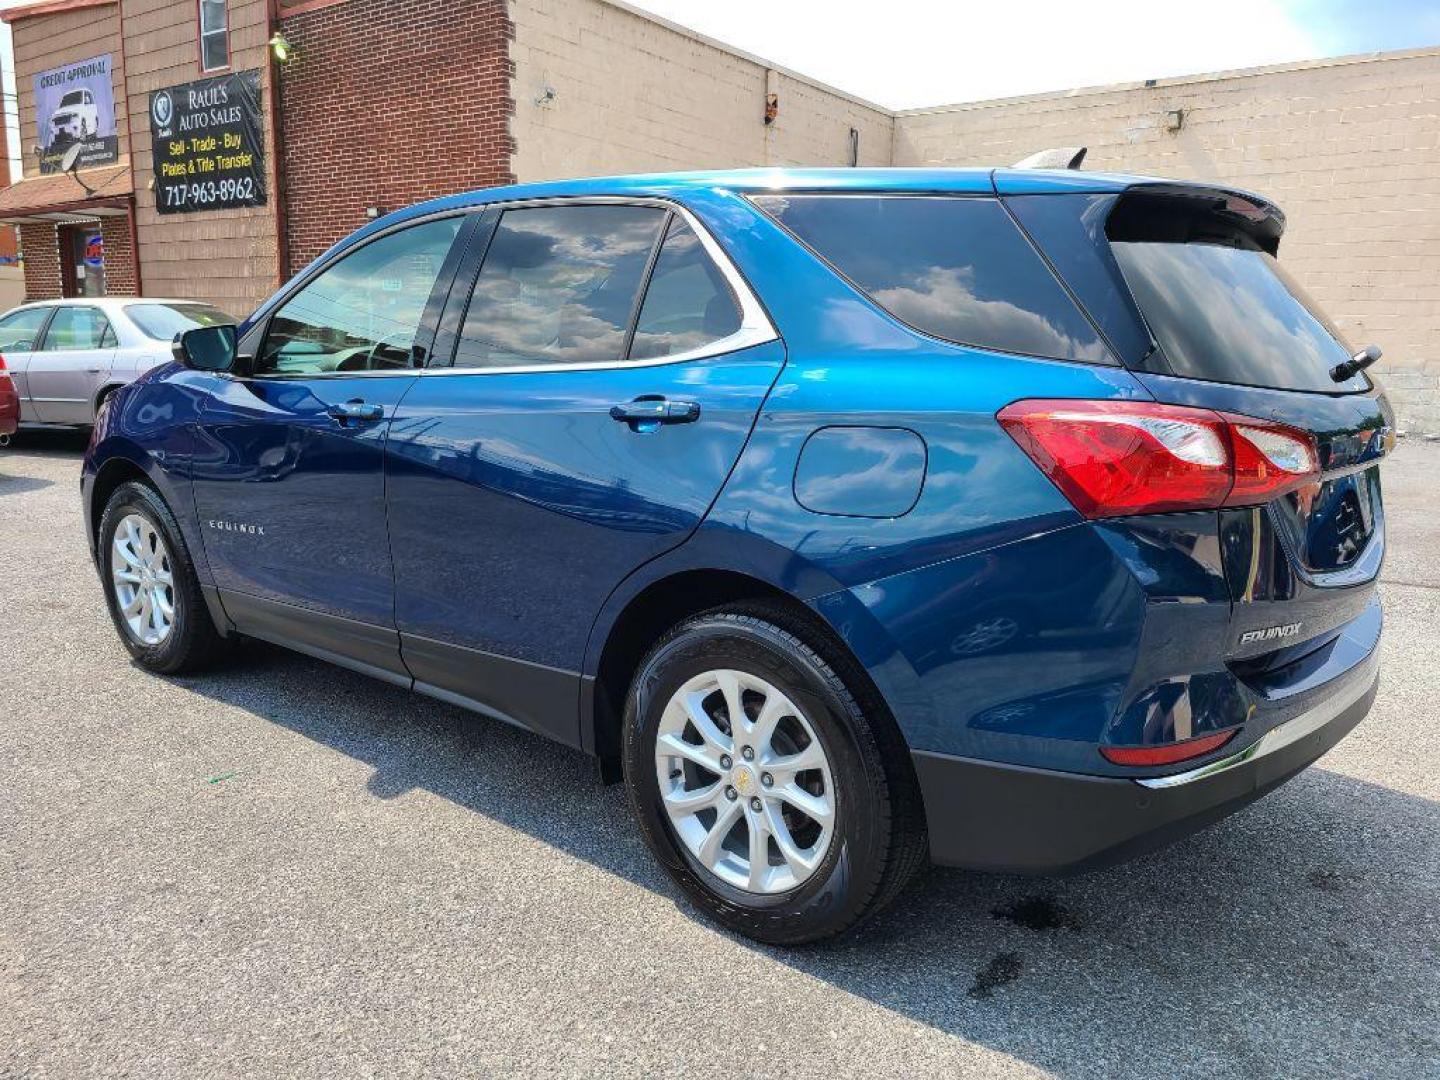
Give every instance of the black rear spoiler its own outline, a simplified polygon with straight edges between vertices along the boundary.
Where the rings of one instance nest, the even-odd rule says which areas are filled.
[[[1286,224],[1285,214],[1278,207],[1258,195],[1242,190],[1195,183],[1141,182],[1129,186],[1119,197],[1107,225],[1107,232],[1111,240],[1168,238],[1178,240],[1194,239],[1214,232],[1239,232],[1251,238],[1264,250],[1275,255]]]

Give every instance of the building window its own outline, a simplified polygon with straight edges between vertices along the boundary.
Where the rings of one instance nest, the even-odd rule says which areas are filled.
[[[227,68],[230,64],[226,4],[225,0],[199,0],[200,50],[202,71],[212,71]]]

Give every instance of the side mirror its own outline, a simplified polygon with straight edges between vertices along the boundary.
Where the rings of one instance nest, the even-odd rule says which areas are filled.
[[[224,324],[193,328],[178,335],[172,345],[172,353],[178,362],[188,369],[211,372],[223,372],[231,370],[235,363],[237,352],[237,326]]]

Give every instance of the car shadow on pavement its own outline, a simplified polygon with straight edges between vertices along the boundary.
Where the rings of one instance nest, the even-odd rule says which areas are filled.
[[[43,478],[10,476],[4,472],[4,460],[0,457],[0,497],[17,495],[44,489],[53,486],[54,482]]]
[[[22,427],[12,438],[8,448],[0,451],[0,472],[3,472],[5,453],[21,451],[28,454],[59,457],[74,457],[78,461],[84,454],[89,443],[90,433],[88,429],[72,428],[30,428]]]
[[[1060,880],[931,870],[890,909],[854,935],[805,949],[774,949],[731,938],[776,962],[950,1035],[993,1048],[1060,1076],[1337,1075],[1367,1061],[1372,1075],[1432,1075],[1439,1053],[1440,860],[1419,858],[1440,837],[1440,805],[1316,767],[1245,811],[1168,849],[1117,868]],[[667,897],[702,922],[649,857],[630,820],[623,787],[601,787],[589,758],[519,730],[271,647],[256,645],[220,672],[180,682],[193,691],[252,713],[372,766],[367,789],[382,799],[424,789]]]

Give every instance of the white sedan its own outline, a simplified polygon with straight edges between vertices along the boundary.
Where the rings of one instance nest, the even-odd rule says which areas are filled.
[[[195,301],[125,297],[108,297],[36,302],[18,307],[0,317],[0,354],[20,396],[22,423],[91,426],[101,403],[112,392],[149,369],[172,360],[170,345],[176,334],[193,327],[238,321],[215,307]]]

